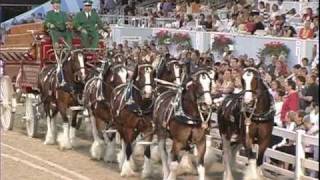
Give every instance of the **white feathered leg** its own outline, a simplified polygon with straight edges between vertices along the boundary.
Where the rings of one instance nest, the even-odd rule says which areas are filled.
[[[104,161],[108,163],[112,163],[117,161],[116,152],[116,142],[114,137],[110,142],[110,140],[107,136],[107,134],[104,134],[104,137],[106,145],[105,149],[106,148],[104,157]]]
[[[137,176],[137,175],[136,171],[135,173],[131,165],[131,161],[130,163],[132,156],[128,161],[126,157],[122,167],[120,175],[122,177],[126,177]]]
[[[161,159],[162,163],[163,176],[163,180],[166,180],[168,178],[169,174],[168,158],[168,155],[165,148],[166,148],[165,140],[161,139],[160,141],[159,139],[159,146],[158,146]]]
[[[69,131],[70,135],[69,133],[70,136],[70,140],[72,147],[77,147],[79,144],[79,140],[76,136],[76,128],[71,126],[70,129],[70,133]]]
[[[199,180],[205,180],[205,170],[204,166],[200,165],[199,164],[197,168],[198,172]]]
[[[145,156],[144,157],[144,161],[142,173],[142,178],[146,178],[151,176],[152,174],[151,159]]]
[[[178,171],[177,173],[178,175],[183,174],[193,174],[194,172],[194,167],[192,163],[191,156],[188,152],[185,152],[182,157],[180,162]]]
[[[223,151],[223,159],[224,169],[223,180],[233,180],[233,177],[231,167],[230,161],[231,159],[231,152],[230,147],[231,149],[230,143],[231,142],[227,140],[225,136],[226,135],[222,135]]]
[[[47,118],[47,130],[45,139],[44,144],[48,145],[52,145],[56,143],[55,125],[55,120],[53,117],[52,120],[49,116],[45,117]]]
[[[245,171],[244,178],[244,180],[258,180],[260,179],[257,171],[256,159],[251,159],[250,158],[249,163]]]
[[[121,148],[120,152],[117,154],[117,158],[120,171],[121,170],[125,160],[126,155],[125,153],[126,145],[124,141],[125,140],[121,140]]]
[[[72,147],[69,136],[69,123],[63,123],[63,133],[59,133],[58,137],[58,141],[61,149],[63,150],[64,149],[71,149]]]
[[[102,159],[105,151],[105,144],[103,140],[99,137],[97,128],[96,127],[95,119],[94,118],[91,113],[90,120],[91,118],[91,126],[92,130],[91,130],[94,141],[91,146],[90,150],[91,156],[92,158],[98,160]]]
[[[177,172],[179,164],[177,161],[172,161],[170,164],[170,173],[168,177],[168,180],[176,180],[177,174]]]

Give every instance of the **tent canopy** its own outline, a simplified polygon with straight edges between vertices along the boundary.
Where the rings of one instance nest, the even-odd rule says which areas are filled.
[[[2,23],[1,24],[0,26],[6,29],[9,29],[12,24],[13,21],[17,21],[19,22],[25,19],[30,19],[32,16],[32,14],[39,14],[37,13],[45,14],[52,9],[50,1],[47,2],[41,5],[26,12],[8,20]],[[80,8],[84,7],[83,6],[83,0],[61,0],[61,10],[70,13],[75,13],[80,11]],[[98,0],[93,0],[93,8],[94,8],[98,10],[100,9],[100,1]]]

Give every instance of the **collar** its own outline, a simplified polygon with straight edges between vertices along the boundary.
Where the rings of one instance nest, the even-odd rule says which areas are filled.
[[[59,10],[52,10],[56,13],[59,13],[61,11]]]

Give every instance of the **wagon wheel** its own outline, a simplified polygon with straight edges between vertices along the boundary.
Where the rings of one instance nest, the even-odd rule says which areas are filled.
[[[38,96],[34,96],[33,94],[27,94],[26,98],[25,107],[25,115],[27,135],[32,138],[36,136],[37,134],[39,120],[41,119],[41,115],[39,111],[39,106],[37,106],[37,104],[39,101],[39,100]]]
[[[12,130],[13,126],[14,117],[16,102],[15,103],[15,98],[13,98],[13,94],[14,92],[10,77],[8,76],[2,76],[4,77],[0,78],[0,111],[1,117],[0,115],[1,122],[1,126],[5,131]]]

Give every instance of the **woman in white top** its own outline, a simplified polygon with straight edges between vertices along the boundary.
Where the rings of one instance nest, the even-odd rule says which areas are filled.
[[[281,14],[279,8],[277,4],[273,4],[272,6],[270,18],[273,22],[274,21],[276,16],[279,16]]]

